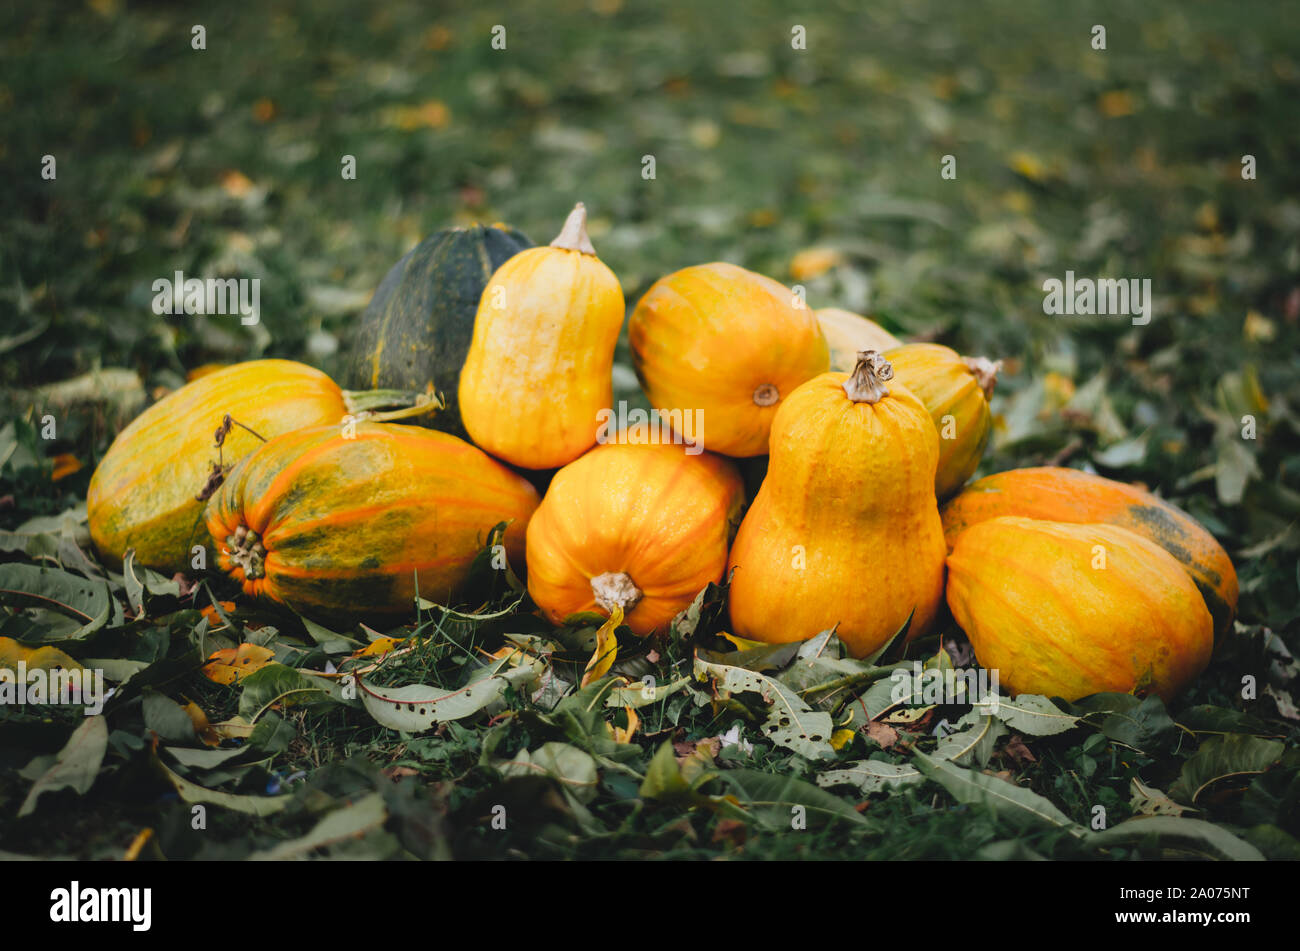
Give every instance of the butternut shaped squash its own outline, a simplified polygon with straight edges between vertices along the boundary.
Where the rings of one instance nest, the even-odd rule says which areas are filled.
[[[548,469],[570,462],[596,443],[599,411],[611,407],[613,354],[624,316],[624,300],[620,284],[611,270],[597,258],[585,230],[586,210],[579,202],[550,247],[526,249],[505,261],[490,277],[480,300],[469,350],[461,372],[458,393],[462,422],[473,441],[491,454],[526,469]]]
[[[772,643],[806,639],[832,626],[856,657],[878,649],[912,615],[909,638],[929,630],[942,600],[945,547],[934,492],[934,476],[939,456],[938,437],[924,404],[904,387],[892,382],[890,365],[875,351],[865,351],[852,374],[826,373],[796,389],[783,403],[772,426],[768,473],[743,520],[731,552],[730,614],[735,634]]]
[[[865,350],[884,352],[903,346],[903,342],[873,321],[866,317],[838,308],[824,308],[816,311],[816,316],[828,344],[829,352],[829,370],[837,372],[851,372],[856,365],[858,353]]]
[[[242,585],[244,593],[276,601],[313,618],[383,616],[413,612],[417,577],[421,597],[444,603],[453,600],[496,523],[509,521],[503,542],[508,558],[522,557],[526,526],[539,501],[536,490],[523,478],[456,436],[415,426],[364,422],[353,425],[305,428],[271,439],[240,462],[209,502],[204,517],[222,569]]]
[[[1098,692],[1152,691],[1169,701],[1208,665],[1213,645],[1213,623],[1203,599],[1180,563],[1156,543],[1115,525],[1065,523],[1005,516],[982,522],[963,532],[948,560],[947,600],[957,624],[967,633],[981,666],[998,672],[999,683],[1011,692],[1058,696],[1070,701]]]
[[[744,500],[742,480],[731,461],[709,453],[690,455],[680,445],[600,445],[563,468],[556,474],[527,532],[528,587],[531,596],[553,623],[560,624],[567,615],[587,611],[611,612],[617,604],[624,609],[624,622],[639,636],[665,630],[675,615],[689,606],[697,593],[709,583],[720,581],[726,564],[730,526],[737,521]]]
[[[707,449],[733,457],[757,456],[768,452],[768,434],[780,404],[797,386],[828,369],[828,347],[813,311],[795,307],[792,291],[775,281],[731,264],[715,263],[685,268],[658,280],[639,301],[629,322],[629,338],[636,371],[651,404],[661,410],[699,411]]]
[[[1001,472],[979,479],[942,507],[941,514],[950,551],[967,530],[984,521],[1001,516],[1017,516],[1065,523],[1104,523],[1128,529],[1158,544],[1180,562],[1201,592],[1219,635],[1230,629],[1238,598],[1238,579],[1228,554],[1206,528],[1181,509],[1138,487],[1072,469],[1056,467],[1032,467]]]
[[[927,343],[907,344],[887,352],[885,356],[893,366],[895,377],[925,404],[940,435],[940,457],[935,486],[937,498],[941,501],[956,493],[977,469],[992,431],[992,417],[988,402],[992,395],[1001,364],[982,357],[963,357],[946,346]]]

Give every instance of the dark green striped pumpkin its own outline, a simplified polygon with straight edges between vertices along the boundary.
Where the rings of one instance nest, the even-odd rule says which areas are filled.
[[[444,229],[426,238],[393,266],[380,284],[354,332],[344,379],[350,389],[422,390],[430,381],[443,395],[448,407],[427,419],[424,425],[465,437],[457,400],[459,378],[472,338],[474,322],[480,298],[490,276],[506,260],[533,245],[526,236],[503,224]]]

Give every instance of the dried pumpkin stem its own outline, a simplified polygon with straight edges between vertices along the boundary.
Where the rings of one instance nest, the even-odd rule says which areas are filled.
[[[984,394],[986,400],[992,397],[999,373],[1003,365],[1002,360],[992,361],[985,357],[963,357],[962,362],[973,375]]]
[[[859,351],[856,365],[851,375],[842,385],[849,399],[856,402],[876,403],[890,393],[884,383],[894,377],[892,365],[878,351],[872,350]]]
[[[550,243],[551,247],[578,251],[582,253],[595,256],[596,252],[586,231],[587,214],[583,202],[578,202],[567,218],[558,236]]]
[[[246,579],[258,579],[265,576],[264,562],[267,553],[261,538],[256,532],[241,524],[232,534],[226,537],[225,542],[231,561],[243,569]]]
[[[643,596],[642,591],[636,587],[630,576],[623,572],[606,572],[591,578],[591,587],[597,605],[607,612],[612,612],[615,607],[621,607],[625,614],[633,609]]]
[[[752,397],[754,404],[763,407],[770,406],[779,401],[780,397],[779,389],[773,384],[769,383],[764,383],[757,387],[754,392]]]

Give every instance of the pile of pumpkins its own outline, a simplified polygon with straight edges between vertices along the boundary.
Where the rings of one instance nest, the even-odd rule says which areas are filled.
[[[811,311],[785,285],[728,263],[688,267],[656,281],[631,313],[629,336],[636,372],[650,404],[676,425],[689,413],[702,424],[701,441],[635,439],[628,431],[597,440],[613,401],[611,370],[626,307],[619,281],[594,252],[580,203],[549,247],[537,247],[503,224],[438,232],[408,253],[381,282],[352,339],[348,384],[371,391],[437,389],[446,407],[425,424],[393,423],[355,412],[358,396],[311,367],[285,360],[256,360],[208,372],[156,403],[120,433],[94,473],[87,501],[91,535],[104,557],[117,559],[133,548],[139,563],[170,572],[204,568],[208,554],[248,593],[325,620],[404,614],[416,593],[445,603],[457,597],[492,525],[508,522],[501,544],[509,562],[526,564],[528,592],[539,610],[556,624],[578,611],[615,612],[638,636],[661,634],[704,586],[730,576],[729,611],[735,635],[771,643],[803,640],[832,627],[855,656],[869,655],[909,620],[909,639],[954,620],[1008,690],[1075,698],[1099,691],[1152,691],[1169,698],[1206,667],[1215,635],[1229,629],[1237,599],[1237,579],[1223,547],[1189,515],[1139,488],[1064,468],[1013,469],[963,487],[978,466],[993,424],[988,405],[1000,364],[927,343],[904,344],[866,318],[838,310]],[[769,465],[751,500],[737,462],[766,455]],[[216,493],[197,499],[216,457],[214,430],[225,417]]]

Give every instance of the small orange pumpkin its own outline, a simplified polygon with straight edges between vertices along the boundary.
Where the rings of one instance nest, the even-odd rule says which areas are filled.
[[[639,301],[629,322],[629,337],[635,369],[652,406],[664,410],[701,411],[707,448],[735,458],[766,454],[769,431],[781,400],[801,384],[829,368],[827,344],[812,310],[795,306],[794,293],[774,280],[730,264],[715,263],[685,268],[658,280]]]
[[[726,564],[730,525],[737,521],[743,501],[743,484],[732,462],[710,453],[690,455],[679,445],[600,445],[560,470],[555,476],[527,531],[528,593],[553,623],[560,624],[569,615],[586,611],[611,612],[616,605],[624,609],[624,623],[640,636],[663,630],[708,583],[720,581]]]

